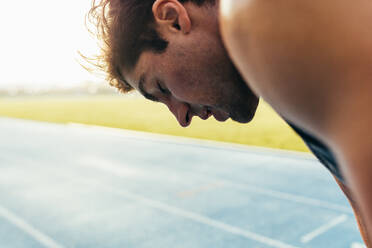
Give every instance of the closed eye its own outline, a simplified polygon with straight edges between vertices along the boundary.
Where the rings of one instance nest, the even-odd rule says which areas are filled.
[[[160,92],[166,95],[169,95],[170,93],[170,91],[162,86],[159,81],[158,83],[157,81],[157,87],[159,88]]]

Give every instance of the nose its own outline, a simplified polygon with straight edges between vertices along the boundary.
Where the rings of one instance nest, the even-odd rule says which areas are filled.
[[[179,101],[176,99],[172,97],[166,104],[169,109],[173,114],[176,118],[179,123],[182,127],[186,127],[190,125],[191,121],[191,120],[193,116],[190,110],[190,106],[187,103]]]

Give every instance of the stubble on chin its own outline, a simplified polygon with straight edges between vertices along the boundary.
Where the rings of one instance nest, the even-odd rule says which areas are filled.
[[[254,117],[258,106],[259,100],[256,96],[253,95],[246,99],[243,99],[239,102],[237,102],[233,105],[231,106],[230,117],[233,120],[240,123],[249,123]]]

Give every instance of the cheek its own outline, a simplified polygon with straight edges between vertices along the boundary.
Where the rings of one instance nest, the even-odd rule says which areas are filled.
[[[177,59],[172,58],[168,60],[169,64],[165,65],[166,70],[164,74],[164,79],[169,89],[173,94],[176,97],[181,100],[187,101],[190,100],[190,97],[195,96],[198,84],[198,78],[202,78],[195,75],[197,74],[194,67],[193,68],[192,63],[189,63],[187,57],[182,56],[181,58]]]
[[[207,80],[209,79],[204,76],[206,75],[201,75],[193,72],[187,73],[187,71],[180,71],[174,73],[174,78],[176,83],[172,86],[172,92],[177,99],[181,100],[191,104],[212,105],[216,105],[216,98],[218,98],[220,94],[217,87],[211,87],[213,83]]]
[[[174,95],[176,97],[181,100],[188,101],[189,101],[191,96],[195,95],[195,82],[190,74],[191,73],[186,70],[182,69],[177,69],[172,72],[169,79],[170,85],[169,84],[170,89]]]
[[[171,72],[169,74],[170,89],[176,98],[190,103],[199,104],[205,104],[209,105],[214,103],[221,93],[222,79],[218,74],[219,72],[205,65],[195,66],[195,64],[188,66],[180,66]]]
[[[197,104],[209,104],[211,105],[218,101],[221,101],[221,95],[223,95],[225,84],[231,81],[231,74],[229,60],[222,51],[220,48],[219,52],[213,51],[197,51],[180,54],[181,53],[174,54],[166,59],[167,64],[162,63],[165,69],[164,80],[166,82],[169,89],[179,100]]]

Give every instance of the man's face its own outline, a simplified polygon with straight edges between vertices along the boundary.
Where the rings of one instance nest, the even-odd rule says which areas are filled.
[[[224,121],[229,118],[242,123],[249,122],[253,117],[258,104],[258,99],[251,91],[243,80],[228,56],[219,35],[204,29],[195,29],[188,35],[172,35],[165,38],[170,42],[167,48],[162,54],[157,54],[151,51],[146,51],[141,54],[137,64],[133,70],[129,72],[124,70],[124,75],[131,86],[141,92],[148,99],[164,103],[177,119],[180,125],[185,127],[190,124],[193,116],[198,116],[202,119],[208,119],[212,114],[217,121]]]

